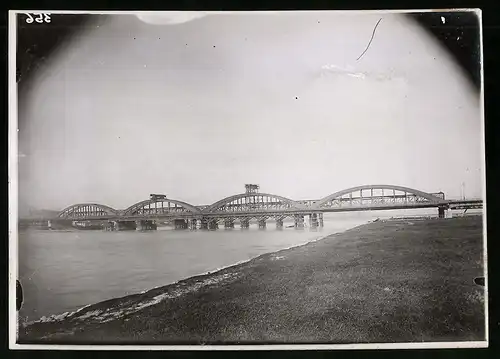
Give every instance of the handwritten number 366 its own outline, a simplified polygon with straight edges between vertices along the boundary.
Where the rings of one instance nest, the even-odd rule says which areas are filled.
[[[51,22],[50,14],[34,14],[35,18],[29,14],[25,14],[27,15],[26,23],[30,24],[34,22],[35,21],[38,23],[44,23],[42,22],[49,23]]]

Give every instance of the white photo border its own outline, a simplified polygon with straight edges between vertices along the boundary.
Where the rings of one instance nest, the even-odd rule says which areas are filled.
[[[485,317],[485,341],[444,342],[373,343],[359,344],[328,344],[252,345],[104,345],[93,345],[17,344],[18,324],[16,305],[16,279],[18,275],[18,126],[18,99],[16,75],[17,25],[17,15],[27,13],[34,14],[47,13],[63,15],[67,14],[98,15],[144,15],[162,13],[157,11],[114,11],[50,10],[10,10],[8,18],[8,65],[9,96],[8,109],[8,145],[9,223],[9,294],[8,298],[9,318],[9,348],[16,350],[36,350],[40,349],[63,350],[194,350],[320,350],[345,350],[402,349],[470,348],[487,348],[489,343],[487,240],[486,183],[485,127],[484,118],[484,79],[482,10],[475,8],[449,9],[381,10],[330,10],[339,14],[363,13],[368,14],[394,13],[461,12],[474,12],[479,19],[480,60],[480,102],[482,137],[481,147],[482,151],[483,219],[483,249],[485,284],[485,299],[484,303]],[[281,13],[285,11],[203,11],[210,14],[233,13],[252,15],[266,13]],[[297,13],[314,11],[293,11]]]

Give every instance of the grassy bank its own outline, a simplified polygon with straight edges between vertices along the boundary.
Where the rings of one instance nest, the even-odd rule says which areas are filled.
[[[95,304],[75,313],[20,329],[19,343],[137,343],[174,344],[267,342],[272,343],[308,342],[324,343],[397,342],[484,340],[484,289],[474,284],[473,279],[483,274],[482,218],[478,216],[449,219],[378,221],[299,247],[261,256],[251,261],[210,274],[191,278],[178,283],[144,293]]]

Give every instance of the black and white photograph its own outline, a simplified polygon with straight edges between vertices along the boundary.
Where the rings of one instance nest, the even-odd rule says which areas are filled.
[[[305,11],[71,11],[9,11],[9,332],[11,349],[80,349],[100,348],[187,349],[441,348],[488,347],[488,331],[485,166],[481,13],[478,9],[449,10]]]

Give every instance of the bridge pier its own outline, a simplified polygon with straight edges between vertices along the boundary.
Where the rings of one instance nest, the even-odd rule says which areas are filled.
[[[189,220],[188,221],[188,228],[191,230],[196,230],[198,227],[198,219],[191,219]]]
[[[312,228],[317,228],[319,226],[318,215],[317,213],[313,213],[309,215],[309,226]]]
[[[224,222],[224,226],[226,229],[230,229],[234,228],[234,220],[232,219],[226,219]]]
[[[249,221],[250,223],[249,219],[240,219],[240,223],[241,229],[248,229],[249,227]]]
[[[261,219],[258,221],[258,225],[259,229],[266,229],[266,219]]]
[[[200,221],[200,229],[205,230],[207,230],[209,227],[209,219],[207,218],[202,218]]]
[[[218,221],[214,219],[215,220],[210,220],[208,224],[208,229],[213,230],[215,230],[219,228],[219,226]]]
[[[304,227],[304,215],[295,215],[295,228],[298,229],[303,229]]]
[[[279,230],[283,229],[284,224],[283,223],[283,219],[277,219],[276,222],[276,229],[280,229]]]
[[[320,227],[323,227],[324,226],[323,213],[318,213],[318,223]]]
[[[103,229],[106,231],[114,231],[115,229],[115,225],[113,221],[109,221],[103,225]]]
[[[157,225],[155,221],[151,220],[140,220],[139,222],[139,226],[140,230],[155,230],[157,229]]]
[[[444,206],[439,206],[438,209],[438,217],[441,218],[445,218],[445,213],[446,207]]]
[[[184,219],[175,219],[174,222],[174,227],[176,230],[180,230],[187,229],[188,227],[188,221]]]

